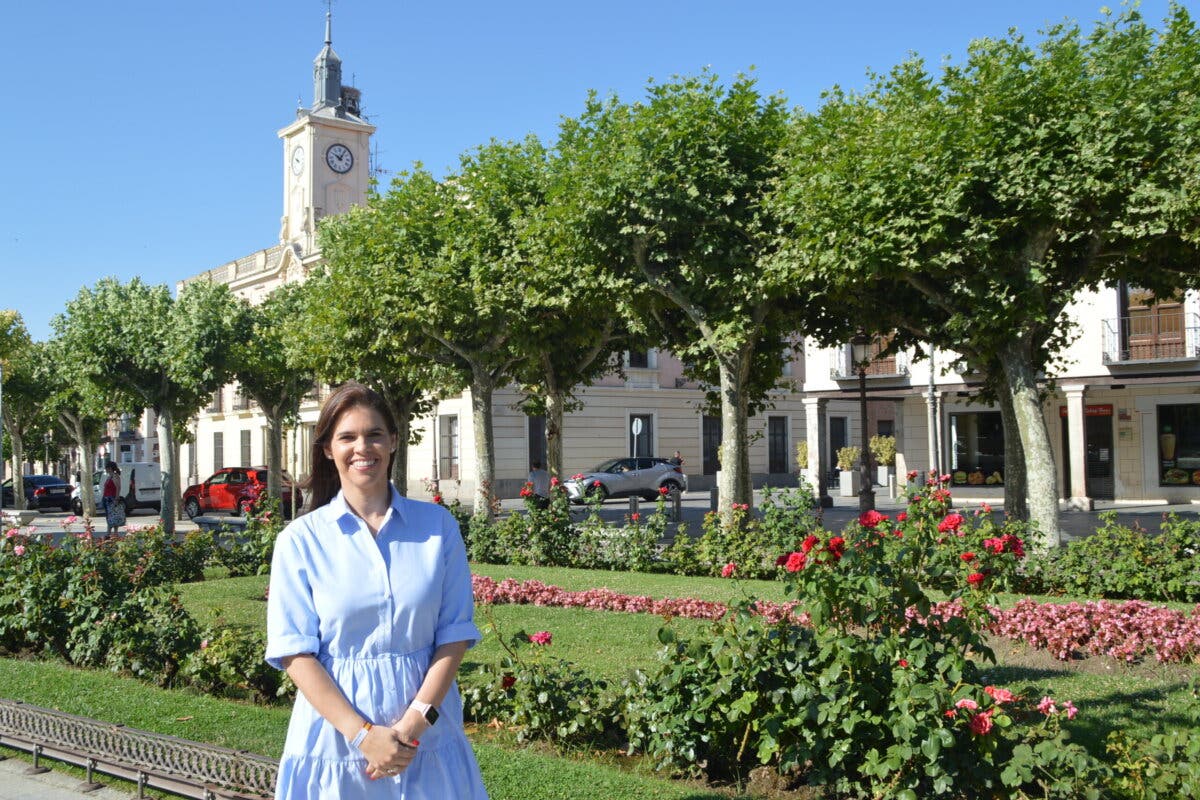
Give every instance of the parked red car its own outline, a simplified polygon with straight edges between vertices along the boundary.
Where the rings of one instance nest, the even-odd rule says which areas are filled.
[[[189,518],[212,512],[225,512],[235,514],[248,514],[260,497],[267,493],[267,467],[231,467],[220,469],[202,483],[189,486],[182,495],[183,508]],[[282,510],[285,516],[290,518],[303,502],[302,495],[286,471],[282,476]]]

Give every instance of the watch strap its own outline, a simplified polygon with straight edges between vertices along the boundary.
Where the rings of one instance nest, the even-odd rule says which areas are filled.
[[[431,725],[435,724],[439,715],[436,709],[432,704],[414,699],[410,704],[410,707],[418,711],[426,720]]]
[[[372,723],[366,720],[351,742],[351,746],[358,749],[366,737],[368,732],[374,727]]]

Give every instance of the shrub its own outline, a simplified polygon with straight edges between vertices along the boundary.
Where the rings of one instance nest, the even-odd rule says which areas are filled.
[[[868,445],[875,463],[880,466],[893,466],[895,462],[896,450],[896,440],[894,436],[880,435],[876,435],[869,438]]]
[[[860,448],[856,446],[847,446],[839,449],[837,453],[837,465],[840,470],[849,470],[854,469],[858,462],[860,457]]]
[[[717,622],[706,634],[685,640],[666,628],[659,638],[665,643],[656,672],[638,677],[629,690],[626,711],[632,748],[644,751],[660,768],[712,777],[742,778],[755,765],[766,764],[795,783],[821,785],[839,795],[917,798],[937,795],[1011,797],[1028,789],[1044,797],[1094,796],[1103,769],[1050,725],[1015,724],[1033,717],[1002,689],[982,685],[975,659],[992,659],[978,630],[989,618],[990,582],[957,582],[945,574],[962,568],[937,557],[936,525],[932,535],[913,535],[900,551],[877,546],[879,532],[873,524],[848,528],[845,537],[812,535],[780,561],[788,575],[788,591],[804,601],[812,628],[802,627],[788,615],[771,623],[747,603]],[[931,618],[932,603],[925,587],[932,572],[934,582],[953,584],[960,615]],[[937,510],[918,503],[918,519]],[[938,493],[932,503],[948,502]]]
[[[796,463],[799,470],[808,470],[808,463],[809,449],[807,439],[797,443],[796,448]]]
[[[114,671],[124,671],[162,686],[172,686],[183,662],[199,646],[200,638],[198,625],[183,607],[177,595],[170,587],[156,586],[142,589],[131,594],[107,616],[110,640],[104,664]]]
[[[1200,790],[1200,700],[1195,679],[1190,684],[1191,700],[1179,712],[1190,723],[1166,734],[1156,734],[1148,741],[1140,742],[1132,740],[1122,730],[1109,733],[1107,751],[1114,760],[1114,776],[1111,786],[1115,797],[1132,800],[1167,800],[1171,798],[1196,797]]]
[[[603,680],[595,681],[569,662],[549,656],[547,651],[552,644],[552,634],[546,630],[529,635],[523,629],[505,641],[494,620],[489,614],[489,627],[507,653],[498,664],[481,666],[477,671],[464,677],[462,691],[466,716],[479,722],[497,721],[515,728],[518,741],[541,739],[552,742],[556,747],[610,743],[616,728],[615,699]]]
[[[237,577],[266,574],[270,569],[275,543],[285,524],[277,498],[267,498],[258,502],[246,519],[246,526],[241,532],[225,531],[221,542],[212,548],[213,560],[227,569],[230,577]]]
[[[103,545],[112,545],[117,563],[115,569],[135,586],[147,587],[173,583],[203,581],[203,570],[213,551],[213,540],[211,534],[198,531],[188,533],[179,541],[167,535],[160,525],[141,528],[130,528],[128,533],[105,541]]]
[[[263,657],[267,645],[264,631],[233,628],[207,629],[203,634],[197,649],[190,653],[183,664],[181,677],[196,689],[211,695],[237,698],[259,703],[270,703],[280,698],[294,695],[295,686],[286,673],[267,664]]]
[[[1200,560],[1196,557],[1200,542],[1200,521],[1182,519],[1173,514],[1165,516],[1158,534],[1117,524],[1115,512],[1100,514],[1102,524],[1093,535],[1069,543],[1064,547],[1034,555],[1026,571],[1025,590],[1046,593],[1082,594],[1117,599],[1127,598],[1189,602],[1200,602]]]

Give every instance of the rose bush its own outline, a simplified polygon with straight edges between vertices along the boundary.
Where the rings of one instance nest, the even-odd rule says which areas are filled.
[[[1175,515],[1164,515],[1158,534],[1119,525],[1114,511],[1100,514],[1102,524],[1093,535],[1069,543],[1063,547],[1034,555],[1027,567],[1023,590],[1051,594],[1078,594],[1106,598],[1200,602],[1200,520],[1183,519]]]

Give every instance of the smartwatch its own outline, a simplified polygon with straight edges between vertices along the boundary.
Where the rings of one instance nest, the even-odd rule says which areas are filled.
[[[431,704],[416,700],[412,700],[410,707],[416,709],[424,718],[431,727],[436,723],[439,717],[439,713],[436,707]]]

